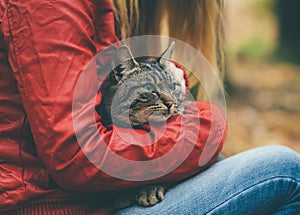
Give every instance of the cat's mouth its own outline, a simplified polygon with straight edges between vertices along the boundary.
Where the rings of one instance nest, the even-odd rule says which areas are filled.
[[[132,107],[129,113],[129,118],[131,122],[132,125],[140,125],[145,124],[151,122],[160,122],[158,123],[164,122],[173,116],[179,113],[177,105],[173,103],[169,105],[155,104],[145,107]]]

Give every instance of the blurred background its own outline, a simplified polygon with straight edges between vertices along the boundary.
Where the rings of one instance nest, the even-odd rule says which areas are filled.
[[[225,0],[226,12],[226,29],[227,41],[226,50],[227,66],[226,73],[227,109],[229,128],[228,138],[223,151],[226,156],[232,155],[242,151],[256,147],[276,144],[288,146],[299,152],[300,152],[300,11],[300,1],[296,0],[245,0],[241,1],[231,0]]]

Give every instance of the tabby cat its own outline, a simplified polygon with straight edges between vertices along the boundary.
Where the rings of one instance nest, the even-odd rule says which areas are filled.
[[[159,58],[151,59],[135,59],[132,55],[130,49],[124,45],[119,47],[112,60],[112,70],[109,75],[102,88],[102,101],[100,106],[97,110],[104,118],[103,120],[104,124],[114,124],[123,127],[138,127],[151,122],[160,123],[165,121],[176,114],[182,113],[185,91],[185,83],[181,69],[181,77],[176,74],[176,67],[170,62],[170,58],[173,52],[174,46],[174,41],[169,47]],[[122,208],[127,207],[136,202],[143,206],[151,206],[156,204],[164,198],[164,187],[160,186],[150,186],[143,188],[136,194],[135,198],[131,195],[124,196],[118,199],[115,203],[115,208]]]
[[[185,92],[181,82],[173,74],[170,60],[174,47],[173,42],[168,49],[159,58],[155,59],[146,60],[138,62],[133,57],[130,50],[127,46],[121,46],[116,52],[112,61],[112,68],[114,68],[102,88],[102,92],[103,98],[99,110],[105,118],[105,124],[113,123],[119,126],[125,127],[132,126],[137,126],[148,123],[150,117],[152,122],[158,122],[165,121],[172,116],[176,115],[182,111],[183,101]]]

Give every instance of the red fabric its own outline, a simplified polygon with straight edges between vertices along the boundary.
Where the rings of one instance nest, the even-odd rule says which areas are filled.
[[[103,201],[107,196],[100,191],[130,188],[147,182],[136,182],[117,179],[101,171],[90,162],[81,149],[75,135],[72,117],[72,102],[75,86],[83,68],[96,53],[111,44],[117,41],[114,31],[113,12],[111,7],[110,0],[92,1],[66,0],[0,0],[0,20],[1,24],[0,37],[0,186],[0,211],[19,208],[29,204],[47,203],[52,204],[74,200],[78,201],[84,199],[86,204],[78,204],[78,208],[93,208],[95,214],[109,213],[110,207]],[[200,171],[204,167],[199,167],[198,162],[206,141],[210,133],[214,134],[208,143],[211,149],[206,155],[210,165],[215,159],[215,155],[220,151],[226,135],[226,122],[224,114],[216,105],[197,102],[198,114],[194,115],[190,114],[190,120],[186,120],[184,126],[180,125],[181,115],[170,121],[163,137],[150,147],[134,145],[129,145],[119,137],[114,127],[107,129],[101,123],[99,115],[97,120],[98,133],[106,142],[111,149],[121,156],[134,160],[146,160],[157,158],[170,150],[177,141],[196,145],[186,161],[170,173],[151,182],[174,181],[186,178]],[[109,158],[101,149],[101,142],[93,132],[88,130],[81,137],[85,142],[92,154],[99,158],[99,163],[110,162]],[[118,168],[125,168],[132,175],[144,174],[137,172],[129,166],[123,166],[119,163],[110,163]],[[143,170],[149,172],[165,171],[167,164],[162,165]],[[81,126],[86,129],[94,122],[92,118],[82,118]],[[201,119],[201,132],[194,134],[190,133],[195,129],[194,120]],[[160,128],[154,127],[151,135],[145,137],[150,139],[158,133]],[[183,130],[190,135],[179,136]],[[213,122],[217,124],[214,130],[210,129]],[[178,153],[185,150],[183,143]],[[196,138],[196,143],[191,143],[192,138]],[[65,210],[58,207],[52,207],[56,210]],[[99,200],[91,203],[86,200]],[[176,163],[176,156],[172,162]]]

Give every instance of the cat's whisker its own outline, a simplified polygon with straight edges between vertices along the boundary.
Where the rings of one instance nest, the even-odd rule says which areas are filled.
[[[183,114],[191,114],[195,115],[196,114],[197,116],[197,112],[195,111],[185,110],[184,109]]]
[[[135,108],[129,108],[132,110],[140,110],[142,108],[138,107],[133,107]]]

